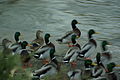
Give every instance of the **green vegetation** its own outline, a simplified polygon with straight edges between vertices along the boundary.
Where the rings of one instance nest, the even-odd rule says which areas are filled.
[[[21,65],[20,56],[18,55],[13,55],[15,56],[11,55],[7,55],[6,57],[2,55],[4,54],[0,52],[0,80],[38,80],[36,79],[32,79],[31,75],[30,77],[32,71],[37,69],[41,67],[43,65],[39,64],[41,65],[37,65],[41,62],[39,61],[35,62],[37,61],[34,59],[31,60],[31,62],[33,65],[33,67],[31,68],[23,69]],[[68,78],[66,74],[66,73],[68,70],[66,66],[62,65],[61,68],[60,72],[58,74],[51,76],[53,77],[49,76],[47,76],[42,80],[68,80]],[[12,74],[12,70],[14,73],[15,74]]]
[[[3,55],[4,54],[0,52],[0,80],[30,80],[25,71],[21,68],[21,64],[19,55],[14,55],[16,56],[11,55],[7,55],[5,58]],[[15,72],[14,73],[14,74],[11,73]]]

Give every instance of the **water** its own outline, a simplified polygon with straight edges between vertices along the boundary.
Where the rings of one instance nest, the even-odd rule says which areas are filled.
[[[118,0],[17,0],[16,2],[12,3],[10,3],[10,0],[0,0],[0,40],[7,37],[8,38],[12,40],[13,40],[13,34],[17,31],[23,32],[21,33],[24,34],[24,40],[30,41],[34,39],[35,37],[35,33],[38,29],[42,30],[46,33],[49,33],[54,36],[51,39],[51,40],[56,46],[57,50],[56,54],[65,54],[66,50],[69,49],[65,46],[67,45],[60,45],[55,42],[55,40],[66,32],[71,30],[71,22],[74,18],[75,19],[82,24],[77,25],[80,30],[81,30],[82,34],[81,38],[82,39],[78,40],[82,46],[87,40],[87,31],[92,28],[96,30],[98,32],[100,32],[100,34],[94,36],[95,39],[97,39],[98,45],[101,41],[102,40],[107,40],[111,42],[112,44],[113,45],[108,48],[113,52],[113,61],[114,61],[119,64],[120,64],[119,60],[120,60],[119,56],[120,52],[120,5],[120,1]],[[13,0],[11,0],[11,1],[15,1]],[[97,50],[100,51],[100,49]]]

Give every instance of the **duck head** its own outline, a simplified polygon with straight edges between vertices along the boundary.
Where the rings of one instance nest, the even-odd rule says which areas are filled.
[[[102,43],[101,47],[102,45],[102,50],[105,51],[107,50],[106,46],[108,45],[112,45],[107,41],[102,41],[101,45]]]
[[[108,72],[112,72],[114,67],[117,65],[113,62],[112,62],[108,64],[107,65]]]
[[[72,26],[73,31],[76,27],[76,24],[80,24],[77,20],[73,19],[75,20],[72,20],[71,24]]]
[[[40,34],[44,32],[40,30],[37,30],[36,34],[36,38],[39,39],[40,38]]]
[[[90,29],[88,32],[88,38],[91,39],[93,34],[99,34],[97,31],[96,33],[94,29]]]
[[[26,49],[27,48],[25,47],[29,45],[27,41],[23,41],[21,44],[22,49]]]
[[[2,40],[2,46],[5,48],[9,47],[6,45],[12,42],[11,41],[5,38],[5,39]]]
[[[48,44],[49,42],[49,38],[51,37],[50,34],[46,33],[44,39],[45,39],[45,43]]]
[[[15,32],[15,33],[14,37],[16,42],[18,43],[19,39],[19,38],[21,34],[20,32]]]
[[[85,68],[89,68],[92,67],[92,60],[90,59],[86,59],[84,63],[85,67]]]

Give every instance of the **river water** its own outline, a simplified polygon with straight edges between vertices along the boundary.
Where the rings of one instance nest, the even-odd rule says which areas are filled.
[[[65,46],[67,45],[60,45],[55,42],[55,40],[66,32],[71,30],[71,22],[74,18],[75,19],[82,24],[77,25],[80,30],[81,30],[82,34],[81,38],[77,41],[82,45],[87,42],[87,31],[90,29],[94,29],[98,32],[100,32],[100,34],[94,36],[95,39],[97,40],[98,44],[102,41],[100,40],[106,40],[112,43],[112,45],[108,48],[112,51],[113,57],[113,61],[114,61],[119,64],[120,64],[119,59],[120,61],[120,1],[118,0],[0,0],[0,40],[2,40],[4,38],[8,38],[11,40],[13,40],[13,36],[16,31],[20,31],[20,32],[25,35],[23,36],[24,40],[30,41],[34,39],[36,30],[40,29],[46,33],[49,33],[54,36],[51,39],[51,40],[56,46],[57,50],[57,54],[65,54],[66,50],[69,49]],[[97,50],[100,51],[100,49]]]

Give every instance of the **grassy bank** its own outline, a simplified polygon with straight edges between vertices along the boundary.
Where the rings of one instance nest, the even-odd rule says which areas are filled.
[[[0,80],[35,80],[37,79],[32,79],[31,74],[31,72],[35,70],[40,68],[42,65],[40,61],[36,60],[33,58],[32,57],[31,62],[33,65],[31,68],[23,69],[21,66],[20,56],[18,55],[13,55],[15,56],[11,55],[4,56],[3,53],[0,52],[0,66],[1,64],[0,69]],[[68,78],[66,74],[67,70],[68,72],[67,66],[63,66],[62,64],[60,72],[56,75],[50,76],[45,77],[43,80],[68,80]],[[13,75],[12,72],[12,71],[15,71]]]

